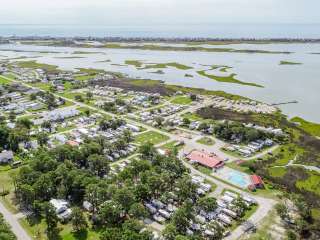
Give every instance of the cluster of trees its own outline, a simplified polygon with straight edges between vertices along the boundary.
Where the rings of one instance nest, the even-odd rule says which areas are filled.
[[[162,199],[168,197],[166,193],[175,192],[180,208],[172,219],[172,223],[168,228],[176,227],[175,234],[184,236],[184,239],[198,239],[187,237],[185,231],[189,224],[187,220],[193,218],[193,204],[197,203],[207,210],[215,208],[216,204],[214,199],[198,199],[195,186],[187,174],[187,170],[174,154],[167,156],[159,155],[155,148],[149,144],[143,145],[140,149],[141,159],[134,160],[122,171],[115,175],[108,175],[109,164],[102,154],[107,142],[100,138],[85,142],[80,148],[63,145],[51,150],[41,149],[36,152],[29,165],[22,166],[14,180],[16,196],[21,205],[31,210],[34,215],[45,219],[48,228],[47,233],[52,235],[56,234],[58,221],[52,208],[48,203],[49,199],[56,198],[68,199],[74,207],[71,222],[75,231],[86,229],[88,220],[77,206],[82,206],[82,201],[87,200],[93,205],[93,211],[90,220],[93,226],[103,230],[101,234],[101,240],[122,239],[136,239],[147,240],[151,239],[151,232],[145,231],[139,220],[149,215],[142,203],[153,198]],[[108,177],[104,178],[106,173]]]
[[[16,240],[16,236],[12,233],[10,228],[6,222],[5,221],[2,215],[0,213],[0,239],[3,240]]]
[[[238,139],[242,142],[247,142],[254,141],[258,139],[263,139],[267,137],[267,134],[263,132],[253,128],[249,128],[244,126],[243,124],[235,122],[230,122],[226,121],[228,122],[218,124],[215,126],[214,131],[215,135],[219,138],[229,141],[233,140]]]
[[[290,204],[286,201],[277,204],[276,207],[277,212],[280,217],[284,222],[287,229],[288,229],[287,234],[288,239],[293,240],[302,238],[306,239],[315,237],[314,233],[319,234],[319,222],[317,222],[312,218],[311,209],[309,206],[301,196],[294,194],[285,194],[284,198],[289,198],[292,203],[295,209],[293,214],[293,210],[288,207]]]
[[[125,120],[117,118],[111,119],[112,120],[108,119],[105,118],[103,119],[99,122],[99,126],[102,131],[104,131],[110,128],[114,130],[115,130],[126,123]]]
[[[19,150],[19,143],[25,143],[29,141],[30,139],[30,130],[32,126],[32,122],[28,119],[19,119],[16,121],[16,125],[14,129],[10,129],[5,125],[4,121],[0,122],[0,150],[4,150],[2,149],[17,151]]]
[[[125,107],[127,112],[131,112],[132,110],[132,106],[130,104],[126,104],[125,101],[119,98],[118,98],[113,101],[105,102],[102,107],[103,109],[104,110],[109,112],[116,113],[118,112],[118,108],[121,107]]]

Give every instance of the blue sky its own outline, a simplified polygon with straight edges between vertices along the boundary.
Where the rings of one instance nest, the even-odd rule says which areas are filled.
[[[0,24],[87,24],[116,25],[139,25],[174,24],[229,23],[320,23],[320,13],[319,15],[320,4],[320,0],[0,0],[1,5]]]

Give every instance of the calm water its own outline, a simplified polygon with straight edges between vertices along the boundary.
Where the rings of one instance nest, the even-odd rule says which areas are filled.
[[[91,25],[14,25],[0,24],[0,36],[10,36],[14,35],[19,36],[57,36],[62,37],[85,36],[104,37],[108,36],[133,37],[201,37],[224,38],[320,38],[320,24],[212,24],[190,25],[182,25],[146,26],[113,26]]]
[[[312,52],[320,52],[320,44],[244,44],[221,46],[238,49],[257,49],[275,51],[289,51],[294,53],[289,55],[283,54],[263,54],[229,53],[187,52],[153,51],[118,49],[85,49],[62,47],[47,47],[13,44],[9,45],[0,45],[0,49],[6,49],[11,51],[0,51],[0,59],[3,59],[22,56],[35,57],[38,62],[57,65],[62,69],[69,70],[80,67],[89,68],[96,68],[125,73],[132,77],[139,77],[165,81],[172,84],[216,90],[223,90],[230,93],[246,96],[269,103],[276,103],[297,100],[299,104],[282,105],[281,109],[290,116],[300,116],[311,121],[320,122],[319,104],[320,100],[320,55],[310,54]],[[196,71],[209,69],[208,65],[226,65],[232,67],[228,73],[236,73],[239,80],[247,82],[253,82],[265,86],[263,88],[227,83],[221,83],[198,75]],[[156,69],[139,70],[132,66],[124,65],[125,60],[139,60],[145,63],[162,63],[175,62],[194,67],[189,70],[180,70],[170,67],[163,70],[165,74],[155,74]],[[281,60],[303,63],[301,65],[278,65]],[[90,51],[99,53],[77,55],[71,54],[75,51]],[[59,53],[42,53],[29,51],[55,51]],[[79,56],[84,57],[75,59],[60,58],[61,57]],[[193,78],[184,77],[186,73],[193,74]],[[28,52],[14,52],[14,50],[23,50]],[[226,74],[215,71],[214,74]],[[112,62],[98,62],[109,60]]]

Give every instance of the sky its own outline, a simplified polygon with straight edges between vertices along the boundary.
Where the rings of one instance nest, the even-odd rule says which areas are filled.
[[[122,25],[139,25],[143,26],[152,25],[188,24],[237,23],[291,23],[295,24],[299,23],[303,24],[308,23],[320,23],[320,13],[319,15],[320,4],[320,0],[0,0],[0,24],[67,24]]]

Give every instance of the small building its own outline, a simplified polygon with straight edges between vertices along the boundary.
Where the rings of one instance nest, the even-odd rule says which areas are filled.
[[[189,161],[198,163],[199,164],[206,167],[213,169],[217,169],[223,166],[224,165],[224,161],[220,158],[217,156],[213,154],[207,153],[203,151],[194,150],[185,157],[190,160]]]
[[[0,154],[0,164],[5,164],[9,163],[13,161],[14,156],[12,151],[2,151]]]
[[[256,175],[251,175],[250,177],[251,183],[252,184],[248,187],[251,189],[262,188],[264,187],[264,184],[260,176]]]

